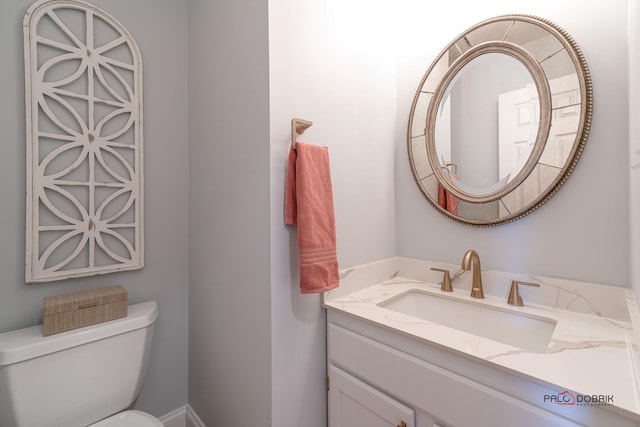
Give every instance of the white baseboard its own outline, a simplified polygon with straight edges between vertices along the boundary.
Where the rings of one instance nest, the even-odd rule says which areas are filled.
[[[187,406],[184,406],[173,411],[159,418],[162,423],[163,423],[165,427],[186,427],[186,420]]]
[[[159,418],[165,427],[206,427],[192,408],[188,405],[177,409]]]
[[[187,405],[187,411],[186,416],[187,420],[186,427],[206,427],[205,425],[190,405]]]

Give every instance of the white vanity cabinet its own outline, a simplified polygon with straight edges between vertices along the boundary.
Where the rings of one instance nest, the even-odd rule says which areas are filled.
[[[608,427],[638,427],[637,423],[605,408],[571,405],[563,406],[549,402],[548,396],[557,394],[561,391],[504,370],[498,369],[487,362],[478,360],[444,348],[334,310],[329,309],[327,315],[329,395],[329,427],[365,426],[370,427],[457,427],[562,427],[579,426]]]

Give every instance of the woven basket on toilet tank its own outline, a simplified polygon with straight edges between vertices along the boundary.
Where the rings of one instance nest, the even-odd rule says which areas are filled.
[[[44,299],[43,316],[43,335],[46,336],[115,319],[127,317],[128,293],[121,284],[116,286],[72,293],[68,294],[48,297]]]

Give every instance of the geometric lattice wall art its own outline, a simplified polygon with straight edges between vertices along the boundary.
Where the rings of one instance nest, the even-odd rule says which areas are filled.
[[[27,160],[26,283],[35,283],[143,268],[143,156],[142,111],[142,64],[139,50],[134,40],[125,28],[104,11],[86,2],[46,0],[34,3],[25,14],[24,24]]]

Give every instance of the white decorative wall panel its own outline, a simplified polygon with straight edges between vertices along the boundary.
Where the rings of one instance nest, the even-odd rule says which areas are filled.
[[[26,282],[32,283],[142,268],[143,262],[142,62],[136,43],[124,27],[105,12],[86,2],[45,0],[34,3],[26,13],[24,20],[27,155]]]

